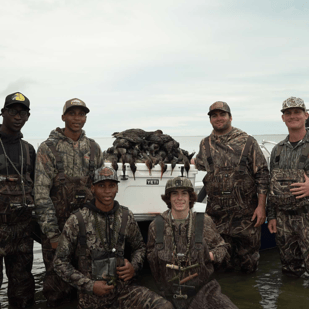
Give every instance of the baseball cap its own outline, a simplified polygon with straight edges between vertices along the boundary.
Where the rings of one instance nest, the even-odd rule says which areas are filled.
[[[116,181],[117,183],[121,181],[119,181],[117,176],[117,172],[113,169],[109,167],[102,166],[102,167],[96,170],[95,171],[94,175],[93,184],[106,180]]]
[[[282,107],[281,112],[283,112],[288,109],[293,108],[300,108],[306,112],[306,107],[304,101],[300,98],[293,97],[289,97],[289,98],[285,100],[282,104]]]
[[[21,104],[25,106],[29,111],[30,109],[30,102],[28,98],[21,93],[20,92],[16,92],[7,96],[5,100],[4,107],[7,107],[14,104]]]
[[[188,178],[182,177],[180,177],[180,176],[173,179],[168,180],[165,187],[165,194],[176,190],[177,189],[185,189],[189,191],[195,191],[191,182]]]
[[[84,109],[86,113],[89,113],[90,110],[87,108],[86,103],[81,100],[77,98],[73,98],[65,102],[65,104],[63,108],[63,115],[67,112],[69,108],[74,107],[80,107]]]
[[[231,113],[230,109],[227,103],[222,101],[217,101],[211,105],[209,109],[208,115],[212,115],[210,114],[215,110],[221,110],[229,113],[230,115]]]

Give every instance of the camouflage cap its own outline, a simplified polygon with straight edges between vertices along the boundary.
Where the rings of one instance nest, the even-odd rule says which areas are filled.
[[[230,115],[231,113],[230,109],[227,103],[222,101],[217,101],[215,102],[210,106],[208,114],[210,116],[213,111],[216,110],[221,110],[229,113]]]
[[[118,178],[117,173],[113,168],[102,166],[102,167],[96,170],[95,171],[93,182],[93,184],[106,180],[109,180],[114,181],[118,183],[119,182]]]
[[[21,93],[20,92],[16,92],[7,96],[5,100],[4,107],[7,107],[13,104],[21,104],[25,106],[29,111],[30,109],[30,102],[28,98]]]
[[[64,106],[63,109],[63,116],[68,110],[69,109],[73,107],[80,107],[84,109],[86,113],[89,113],[90,110],[87,108],[86,104],[82,100],[75,98],[72,99],[67,101],[66,101]]]
[[[180,176],[173,179],[168,180],[165,187],[165,194],[176,190],[177,189],[185,189],[189,191],[195,191],[191,182],[188,178],[182,177],[180,177]]]
[[[282,104],[282,107],[281,112],[283,112],[288,109],[293,108],[300,108],[306,112],[306,107],[304,101],[300,98],[293,97],[289,97],[289,98],[285,100]]]

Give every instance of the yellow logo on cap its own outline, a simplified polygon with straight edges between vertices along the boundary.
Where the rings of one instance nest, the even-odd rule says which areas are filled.
[[[16,93],[16,95],[11,99],[15,100],[20,101],[25,101],[25,97],[20,93]]]

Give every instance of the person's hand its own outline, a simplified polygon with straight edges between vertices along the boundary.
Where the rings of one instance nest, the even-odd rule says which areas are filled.
[[[212,252],[209,252],[209,254],[211,261],[214,261],[214,257]]]
[[[251,219],[251,221],[257,220],[255,225],[254,226],[254,227],[258,227],[262,225],[265,221],[266,220],[266,216],[265,207],[263,206],[258,206],[255,210],[253,215]]]
[[[301,183],[294,183],[290,185],[296,188],[289,189],[293,195],[296,195],[296,199],[304,198],[305,197],[309,196],[309,179],[305,172],[304,174],[305,178],[305,182]]]
[[[271,219],[268,223],[268,228],[271,234],[272,233],[277,233],[277,228],[276,224],[277,220],[275,219]]]
[[[58,245],[58,242],[51,242],[51,245],[52,249],[57,249]]]
[[[126,259],[124,259],[125,265],[121,267],[117,267],[117,273],[118,277],[124,281],[128,281],[129,280],[134,276],[135,272],[135,271],[131,263]]]
[[[114,289],[114,285],[107,285],[106,281],[95,281],[93,288],[93,293],[98,296],[103,296],[108,294]]]

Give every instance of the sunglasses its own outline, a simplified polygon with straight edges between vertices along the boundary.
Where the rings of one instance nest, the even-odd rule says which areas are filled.
[[[29,112],[25,110],[21,110],[19,111],[15,109],[11,108],[6,108],[6,111],[7,109],[9,115],[12,116],[17,116],[15,115],[19,114],[21,118],[26,118],[29,114]]]

